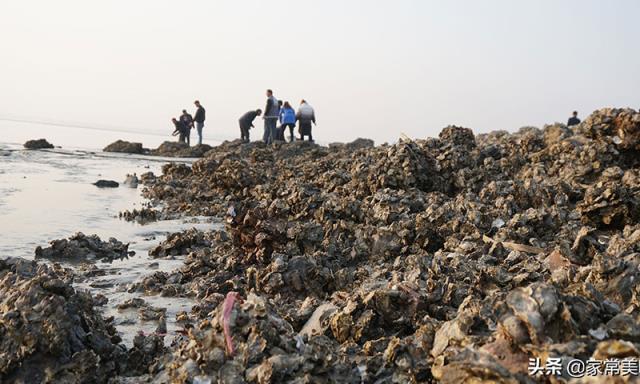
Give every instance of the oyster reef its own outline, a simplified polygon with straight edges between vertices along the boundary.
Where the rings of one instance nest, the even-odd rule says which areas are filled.
[[[154,260],[184,257],[184,264],[172,272],[155,271],[123,289],[153,297],[159,295],[193,300],[192,309],[175,314],[179,332],[166,332],[167,311],[138,298],[121,304],[123,310],[137,310],[144,320],[157,322],[157,331],[137,334],[131,347],[122,343],[113,319],[101,316],[100,300],[73,286],[75,272],[63,263],[90,253],[93,260],[131,257],[126,244],[80,234],[38,250],[39,262],[14,259],[0,261],[0,382],[215,383],[273,383],[564,382],[572,379],[564,369],[554,376],[530,375],[530,361],[640,359],[640,114],[630,109],[601,109],[571,128],[562,124],[477,135],[467,128],[449,126],[435,139],[404,139],[375,147],[369,139],[325,146],[304,142],[274,144],[227,142],[211,149],[191,165],[176,162],[163,166],[161,175],[145,174],[139,177],[149,204],[141,211],[123,212],[124,219],[148,222],[164,218],[212,216],[224,222],[223,228],[176,231],[148,252]],[[634,381],[636,376],[616,376],[611,382]]]

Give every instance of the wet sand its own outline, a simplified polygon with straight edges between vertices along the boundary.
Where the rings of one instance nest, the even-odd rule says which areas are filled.
[[[117,154],[108,154],[83,150],[61,150],[27,151],[16,145],[0,144],[0,205],[0,258],[17,257],[33,259],[36,246],[46,247],[50,240],[67,238],[77,232],[96,234],[105,240],[112,236],[125,243],[130,243],[129,249],[136,252],[134,256],[109,263],[97,262],[95,266],[107,272],[102,276],[98,276],[76,283],[76,287],[89,290],[93,295],[102,294],[110,300],[103,308],[105,317],[113,316],[125,344],[130,346],[134,335],[140,330],[151,333],[157,326],[157,322],[140,322],[136,310],[118,311],[115,307],[126,300],[135,297],[143,297],[150,305],[167,308],[167,325],[169,334],[175,330],[175,314],[180,311],[189,311],[194,302],[184,298],[177,299],[157,296],[143,296],[139,293],[127,293],[127,286],[156,271],[172,271],[181,266],[183,257],[179,256],[172,259],[153,259],[148,256],[148,250],[158,244],[169,233],[193,227],[200,229],[219,228],[220,224],[204,218],[194,218],[153,222],[143,225],[118,219],[119,211],[142,208],[141,185],[136,189],[121,185],[117,188],[100,189],[91,184],[99,179],[123,181],[127,173],[159,172],[162,165],[169,161],[190,163],[189,159],[169,159]]]

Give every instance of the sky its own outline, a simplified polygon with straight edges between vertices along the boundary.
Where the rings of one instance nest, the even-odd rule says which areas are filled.
[[[193,101],[198,98],[207,110],[205,137],[225,140],[239,136],[238,119],[247,110],[265,107],[265,89],[273,89],[276,97],[297,106],[303,97],[315,108],[318,121],[313,137],[322,142],[347,141],[367,136],[379,143],[396,141],[402,133],[415,138],[435,136],[450,123],[471,128],[477,133],[564,121],[575,108],[583,118],[597,108],[609,106],[640,108],[640,52],[638,48],[640,1],[630,0],[486,0],[480,1],[378,0],[234,0],[127,0],[94,1],[86,0],[0,1],[0,117],[63,122],[135,132],[171,133],[170,119],[185,108],[193,112]],[[261,137],[262,122],[257,120],[251,138]]]

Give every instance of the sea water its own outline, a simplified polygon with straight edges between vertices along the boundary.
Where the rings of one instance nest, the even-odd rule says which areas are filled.
[[[105,270],[106,274],[76,284],[76,288],[103,294],[110,300],[103,309],[105,316],[114,316],[124,342],[130,346],[137,331],[152,332],[158,324],[154,322],[140,322],[136,311],[119,312],[114,307],[131,297],[141,297],[154,306],[167,307],[167,332],[176,332],[175,314],[180,311],[190,311],[193,301],[183,298],[177,299],[128,293],[126,289],[131,284],[156,271],[172,271],[182,266],[184,256],[168,259],[154,260],[148,256],[148,250],[164,240],[167,234],[191,228],[208,229],[220,228],[221,224],[208,218],[186,218],[181,220],[159,221],[143,225],[118,219],[118,212],[125,210],[140,209],[145,201],[141,195],[142,184],[137,188],[130,188],[121,184],[118,188],[98,188],[91,184],[100,179],[114,180],[121,183],[127,174],[151,172],[159,175],[163,164],[171,161],[190,163],[194,159],[179,159],[123,154],[109,154],[89,148],[82,149],[83,142],[79,141],[70,146],[48,150],[25,150],[17,143],[0,143],[0,258],[17,257],[33,259],[36,246],[46,247],[51,240],[67,238],[79,231],[87,235],[96,234],[106,241],[110,236],[129,244],[129,250],[135,251],[135,256],[109,263],[98,262],[96,266]],[[53,135],[37,135],[31,137],[53,137]]]

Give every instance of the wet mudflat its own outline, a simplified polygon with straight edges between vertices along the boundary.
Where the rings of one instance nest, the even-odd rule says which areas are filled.
[[[128,248],[134,255],[106,262],[97,260],[87,263],[85,259],[71,260],[50,260],[76,271],[73,286],[104,297],[109,301],[99,308],[105,317],[114,316],[116,327],[125,344],[131,346],[135,335],[141,330],[148,333],[155,330],[158,321],[142,321],[137,310],[118,310],[117,305],[140,296],[152,306],[167,309],[166,319],[169,334],[176,331],[175,314],[181,311],[189,311],[194,302],[187,298],[176,299],[157,295],[147,295],[143,292],[127,292],[130,286],[147,275],[156,272],[169,272],[181,266],[184,255],[160,259],[149,258],[148,251],[162,241],[168,233],[194,227],[204,229],[214,228],[219,225],[206,218],[197,218],[156,221],[142,225],[120,219],[118,212],[142,208],[141,188],[130,188],[122,184],[117,188],[100,189],[91,184],[100,179],[112,180],[122,183],[127,173],[157,172],[167,159],[115,154],[80,150],[27,151],[15,145],[0,145],[0,255],[0,259],[15,257],[34,259],[36,247],[48,247],[49,241],[68,238],[79,232],[89,235],[96,234],[106,241],[112,237],[129,244]]]

